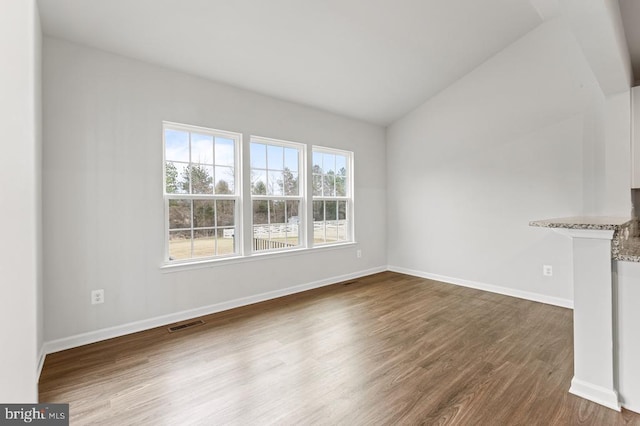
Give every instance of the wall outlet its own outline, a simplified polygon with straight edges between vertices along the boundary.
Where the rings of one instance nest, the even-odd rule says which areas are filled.
[[[552,266],[550,265],[543,265],[543,275],[546,276],[552,276],[553,274]]]
[[[91,293],[91,303],[94,304],[100,304],[104,303],[104,292],[103,288],[98,290],[93,290]]]
[[[362,250],[360,249],[358,249],[356,253],[357,258],[362,258]]]

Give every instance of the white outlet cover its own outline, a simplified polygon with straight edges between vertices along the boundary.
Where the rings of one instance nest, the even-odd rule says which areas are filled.
[[[104,290],[100,289],[101,290],[93,290],[91,293],[91,303],[94,304],[99,304],[104,303]]]

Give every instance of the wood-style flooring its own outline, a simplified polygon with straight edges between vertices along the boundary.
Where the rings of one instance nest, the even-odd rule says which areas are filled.
[[[621,414],[567,393],[572,376],[572,314],[570,310],[389,272],[342,283],[204,317],[206,324],[172,333],[160,328],[48,355],[40,381],[40,401],[70,403],[71,424],[128,425],[391,425],[399,424],[512,425],[640,425],[640,415],[625,410]]]

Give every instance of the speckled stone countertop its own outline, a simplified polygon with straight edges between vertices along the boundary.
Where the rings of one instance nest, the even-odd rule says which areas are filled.
[[[638,235],[638,219],[630,220],[629,218],[615,217],[571,217],[533,221],[529,223],[530,226],[552,228],[572,229],[595,230],[613,230],[614,233],[611,244],[612,250],[612,259],[629,261],[640,262],[640,235]]]
[[[540,227],[554,228],[575,229],[600,230],[617,230],[622,226],[632,221],[628,218],[616,217],[599,217],[578,216],[574,217],[548,219],[529,222],[529,226]]]
[[[635,219],[627,224],[623,225],[618,233],[618,238],[619,248],[618,252],[614,257],[615,260],[623,261],[640,262],[640,228],[638,219]]]

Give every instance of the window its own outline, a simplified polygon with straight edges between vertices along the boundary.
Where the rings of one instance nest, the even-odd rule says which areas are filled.
[[[300,218],[304,218],[304,177],[302,161],[305,156],[305,145],[256,137],[252,137],[250,146],[252,221],[252,248],[254,252],[292,248],[304,245],[303,234],[303,225]]]
[[[164,122],[163,128],[164,148],[164,191],[166,218],[166,258],[171,261],[227,256],[239,253],[239,214],[238,163],[241,135],[234,133]]]
[[[353,203],[351,183],[352,153],[314,146],[312,155],[313,203],[313,227],[314,231],[313,240],[315,245],[352,241],[352,217]]]
[[[165,206],[165,262],[173,264],[188,264],[195,261],[235,257],[344,243],[353,241],[353,152],[314,146],[310,156],[304,144],[254,136],[243,147],[249,150],[248,165],[242,165],[242,134],[169,122],[163,122],[163,190]]]

